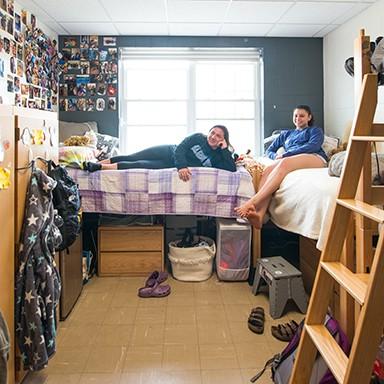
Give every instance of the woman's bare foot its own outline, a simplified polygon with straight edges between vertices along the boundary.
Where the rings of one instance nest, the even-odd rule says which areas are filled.
[[[253,207],[249,209],[247,215],[245,216],[248,220],[255,228],[260,229],[262,228],[263,222],[263,216],[256,210],[254,206],[251,206]]]
[[[238,207],[235,207],[234,210],[241,218],[247,217],[248,212],[252,209],[255,209],[254,205],[252,203],[248,202]]]

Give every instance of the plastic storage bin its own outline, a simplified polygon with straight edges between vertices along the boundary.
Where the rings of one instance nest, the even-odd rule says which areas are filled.
[[[235,219],[217,219],[217,243],[216,266],[217,275],[220,280],[235,281],[240,281],[247,280],[249,275],[251,250],[251,244],[252,230],[250,225],[244,224],[239,224]]]
[[[172,274],[176,279],[184,281],[202,281],[206,280],[211,276],[213,268],[213,260],[215,255],[216,249],[214,241],[206,237],[201,236],[195,237],[205,241],[208,245],[204,246],[198,246],[182,248],[177,247],[177,243],[181,240],[169,242],[169,252],[168,256],[172,266]]]

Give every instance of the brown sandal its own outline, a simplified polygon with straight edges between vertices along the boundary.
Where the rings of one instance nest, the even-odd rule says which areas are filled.
[[[258,334],[262,334],[264,331],[264,324],[265,318],[264,309],[261,307],[257,307],[252,309],[250,316],[249,314],[248,323],[248,328],[253,332]]]
[[[271,326],[271,332],[274,337],[281,341],[283,341],[287,342],[291,341],[299,325],[298,325],[296,321],[292,320],[288,323],[282,324],[280,324],[276,326]]]

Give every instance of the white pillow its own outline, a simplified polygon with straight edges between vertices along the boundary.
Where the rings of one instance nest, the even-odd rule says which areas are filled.
[[[338,138],[324,135],[324,141],[322,147],[328,158],[330,158],[330,152],[334,149],[336,149],[339,145],[339,140]]]
[[[89,130],[83,135],[89,138],[89,142],[88,146],[95,148],[97,147],[97,145],[98,139],[95,131],[91,130]]]

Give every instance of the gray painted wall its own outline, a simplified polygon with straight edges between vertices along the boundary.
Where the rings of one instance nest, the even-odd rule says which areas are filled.
[[[292,109],[298,104],[306,104],[311,105],[317,125],[323,127],[323,40],[319,38],[279,38],[203,37],[179,37],[117,36],[117,46],[122,47],[134,46],[141,47],[187,47],[191,46],[204,47],[254,47],[263,48],[264,66],[264,136],[268,136],[273,130],[292,127]],[[59,120],[72,121],[97,121],[101,132],[118,137],[118,111],[92,112],[67,112],[59,111]],[[60,36],[60,44],[65,36]]]

